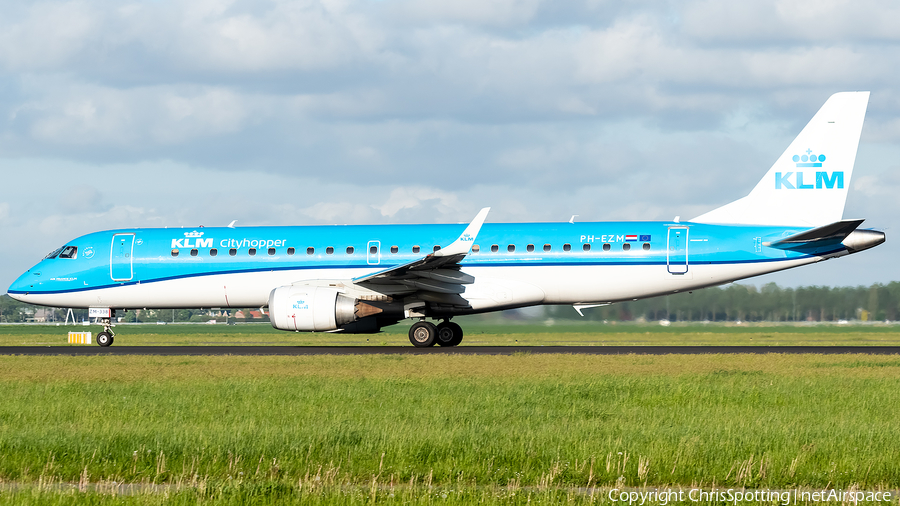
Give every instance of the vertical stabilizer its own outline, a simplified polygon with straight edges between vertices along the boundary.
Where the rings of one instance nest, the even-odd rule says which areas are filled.
[[[841,220],[853,169],[870,92],[842,92],[831,96],[751,192],[745,197],[697,217],[691,221],[705,223],[772,225],[777,226],[820,226]]]

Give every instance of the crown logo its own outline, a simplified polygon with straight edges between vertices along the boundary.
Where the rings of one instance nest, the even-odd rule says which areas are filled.
[[[191,231],[193,232],[184,233],[185,238],[198,238],[203,236],[204,234],[203,232]]]
[[[824,154],[817,155],[812,153],[812,149],[807,149],[806,154],[802,155],[794,155],[792,158],[798,168],[809,167],[822,167],[822,162],[824,162],[826,158]]]

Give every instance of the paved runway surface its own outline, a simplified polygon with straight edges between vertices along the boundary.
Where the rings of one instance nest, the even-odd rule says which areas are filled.
[[[896,346],[461,346],[453,348],[417,348],[410,346],[341,346],[328,347],[318,346],[113,346],[106,348],[94,346],[12,346],[0,348],[0,355],[74,355],[83,356],[106,355],[169,355],[174,356],[195,355],[330,355],[401,354],[409,355],[432,354],[489,355],[510,355],[518,353],[545,354],[551,353],[608,355],[629,354],[661,355],[676,354],[768,354],[774,353],[797,354],[807,353],[816,354],[900,354],[900,347]]]

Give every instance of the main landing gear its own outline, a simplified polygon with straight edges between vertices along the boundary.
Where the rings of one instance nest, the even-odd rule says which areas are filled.
[[[423,320],[413,324],[409,331],[409,338],[411,343],[417,347],[429,347],[437,344],[441,346],[457,346],[462,342],[463,336],[463,330],[459,325],[448,320],[446,320],[436,326],[432,323]]]
[[[104,328],[104,330],[97,334],[96,339],[97,344],[102,347],[108,347],[113,344],[115,334],[112,330],[112,326],[110,322],[110,318],[99,318],[98,322],[102,324]]]

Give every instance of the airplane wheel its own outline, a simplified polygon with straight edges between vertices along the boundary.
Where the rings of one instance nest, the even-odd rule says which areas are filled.
[[[450,346],[457,346],[462,342],[464,333],[462,328],[457,324],[452,322],[448,322],[448,325],[453,327],[454,331],[454,338]]]
[[[414,324],[409,331],[409,339],[412,344],[417,347],[429,347],[434,345],[435,343],[437,332],[435,325],[429,322],[421,321]]]
[[[436,343],[441,346],[455,346],[461,343],[463,335],[462,327],[450,321],[441,323],[437,326]]]
[[[98,333],[96,339],[98,345],[102,347],[108,347],[113,344],[114,338],[113,340],[113,335],[105,331],[101,331],[103,332]]]

